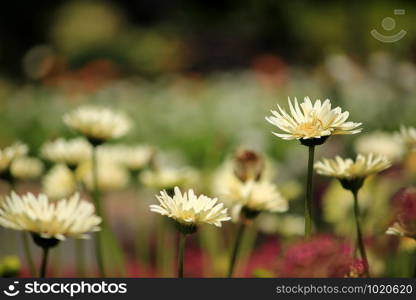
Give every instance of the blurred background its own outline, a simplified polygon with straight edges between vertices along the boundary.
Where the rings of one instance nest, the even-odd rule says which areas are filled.
[[[289,217],[271,216],[262,221],[260,238],[253,230],[247,243],[246,264],[241,265],[240,276],[259,276],[276,275],[277,270],[266,270],[270,260],[284,261],[286,236],[299,236],[299,215],[302,211],[304,176],[307,156],[304,148],[293,142],[284,141],[272,136],[272,128],[264,119],[278,102],[286,106],[287,97],[329,99],[350,112],[350,120],[363,123],[363,135],[331,138],[324,147],[319,147],[317,156],[352,155],[364,149],[386,149],[396,154],[401,151],[380,142],[380,135],[361,142],[357,139],[376,130],[389,135],[403,124],[416,126],[416,3],[412,1],[296,1],[250,0],[230,1],[164,0],[116,1],[55,1],[7,1],[2,3],[0,13],[0,146],[4,147],[18,140],[28,144],[31,156],[39,156],[42,143],[62,136],[71,137],[75,135],[63,126],[62,115],[83,104],[99,104],[126,112],[134,121],[134,130],[120,142],[147,144],[157,149],[161,161],[175,167],[194,171],[191,186],[210,195],[215,194],[210,183],[218,170],[237,148],[244,146],[264,154],[274,165],[276,182],[291,200]],[[174,269],[162,270],[136,262],[133,239],[136,233],[137,219],[148,224],[142,228],[152,228],[157,216],[149,216],[147,205],[154,202],[155,189],[136,185],[137,177],[133,177],[128,188],[108,192],[106,204],[123,251],[126,268],[121,274],[132,276],[171,276]],[[371,206],[366,230],[371,245],[372,236],[383,234],[390,220],[388,216],[390,198],[413,177],[414,159],[398,159],[398,172],[370,182],[362,205]],[[321,231],[351,238],[352,224],[341,221],[349,216],[351,200],[336,184],[318,176],[316,193],[318,225]],[[216,276],[221,273],[227,261],[228,240],[215,230],[207,229],[187,255],[206,266],[213,257],[215,262],[213,269],[201,274],[196,262],[195,276]],[[372,256],[379,276],[408,276],[410,271],[389,266],[387,257],[400,256],[405,267],[411,256],[398,254],[414,248],[399,247],[400,241],[383,237],[375,241]],[[374,29],[386,36],[393,36],[404,29],[407,34],[396,42],[388,43],[378,40],[370,32]],[[21,191],[42,189],[40,179],[20,184]],[[73,245],[69,242],[54,259],[59,260]],[[57,268],[55,276],[64,276],[74,273]],[[3,257],[14,252],[2,245],[0,253]],[[395,9],[403,9],[405,14],[395,14]],[[339,203],[347,203],[344,210],[339,209]],[[205,245],[209,251],[201,251],[199,245]],[[7,185],[3,184],[3,194],[7,193]],[[384,180],[381,188],[376,180]],[[2,235],[12,235],[2,229]],[[258,250],[250,253],[255,244]]]

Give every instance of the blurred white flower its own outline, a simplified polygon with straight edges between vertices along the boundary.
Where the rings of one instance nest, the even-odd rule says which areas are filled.
[[[125,115],[119,112],[115,112],[108,108],[101,107],[83,106],[85,107],[80,107],[69,113],[64,116],[64,121],[66,125],[87,137],[91,141],[97,142],[101,143],[110,139],[121,137],[127,133],[131,127],[131,122]]]
[[[124,166],[130,170],[135,171],[139,170],[145,167],[150,161],[154,153],[153,147],[146,145],[103,145],[98,148],[98,157],[105,159],[110,159],[116,161]]]
[[[44,193],[49,197],[53,199],[59,199],[67,197],[75,193],[77,188],[77,184],[74,173],[64,164],[58,164],[53,167],[44,177],[42,181],[42,188]]]
[[[24,180],[29,179],[33,179],[38,177],[42,174],[44,167],[42,161],[37,158],[29,157],[22,156],[15,159],[11,164],[10,171],[13,177]]]
[[[176,168],[166,167],[161,169],[153,170],[146,170],[140,174],[140,179],[145,186],[152,188],[161,190],[164,189],[168,190],[172,189],[176,186],[184,187],[188,186],[197,179],[199,175],[197,171],[191,168],[186,167],[182,168]]]
[[[223,186],[221,192],[222,198],[225,200],[228,206],[232,207],[231,215],[234,221],[238,220],[242,211],[248,212],[252,212],[254,216],[263,211],[270,212],[284,212],[288,210],[288,202],[279,191],[276,186],[267,181],[253,181],[251,180],[244,183],[237,180],[231,180]]]
[[[0,225],[10,229],[26,231],[36,234],[43,238],[49,239],[54,238],[60,240],[64,240],[68,237],[81,238],[88,238],[87,233],[100,230],[99,225],[101,222],[101,218],[96,216],[94,207],[91,203],[81,200],[78,194],[76,194],[70,198],[61,200],[54,202],[50,202],[47,196],[43,194],[36,196],[30,193],[20,196],[13,192],[13,193],[0,203]]]
[[[18,142],[14,144],[3,149],[0,149],[0,172],[7,170],[10,166],[13,160],[17,158],[25,155],[28,153],[28,149],[27,145]]]
[[[329,98],[322,103],[319,99],[313,105],[309,97],[305,97],[304,102],[299,105],[296,97],[293,105],[289,98],[288,102],[290,109],[290,115],[278,105],[279,111],[271,110],[273,116],[266,117],[267,121],[286,133],[282,134],[273,132],[273,134],[285,140],[302,139],[315,139],[332,135],[349,134],[359,133],[361,130],[361,123],[347,122],[349,114],[347,111],[342,112],[340,106],[332,109]]]
[[[224,208],[223,203],[218,203],[217,198],[210,198],[204,195],[196,196],[192,189],[182,194],[179,188],[175,186],[173,197],[169,196],[166,191],[162,191],[156,197],[159,201],[159,205],[150,205],[150,210],[173,219],[180,224],[188,226],[198,226],[205,223],[221,227],[221,222],[227,221],[231,219],[227,213],[227,208]]]
[[[382,171],[390,167],[391,163],[385,156],[381,155],[376,155],[371,153],[366,155],[358,154],[355,161],[349,158],[345,159],[338,156],[335,157],[335,159],[325,159],[315,164],[315,168],[318,174],[334,177],[340,179],[347,179],[364,178],[368,176]]]
[[[398,140],[397,136],[387,133],[378,131],[371,133],[362,135],[356,140],[355,145],[355,149],[357,153],[367,154],[374,153],[378,154],[383,155],[392,161],[396,161],[400,159],[404,153],[403,144]]]
[[[416,128],[412,127],[406,127],[402,125],[398,134],[398,136],[400,139],[404,144],[410,151],[415,151],[416,149]]]
[[[41,151],[41,155],[46,159],[55,163],[63,163],[70,167],[75,167],[81,162],[91,158],[91,146],[88,141],[81,137],[73,139],[67,140],[63,138],[60,138],[54,141],[48,142],[43,145]]]
[[[108,191],[121,189],[127,186],[129,182],[129,174],[125,168],[115,161],[112,160],[99,158],[98,161],[97,168],[98,186],[101,191]],[[93,188],[93,175],[92,164],[90,160],[84,162],[80,164],[76,171],[76,177],[79,181],[83,182],[87,189],[92,190]]]

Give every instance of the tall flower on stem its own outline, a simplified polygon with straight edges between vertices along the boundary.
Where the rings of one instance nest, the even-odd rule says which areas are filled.
[[[95,211],[94,207],[91,203],[81,200],[78,193],[68,199],[63,199],[56,202],[51,202],[46,195],[42,194],[35,196],[30,193],[20,196],[13,192],[5,200],[0,203],[0,225],[12,229],[30,233],[35,244],[43,249],[43,254],[39,273],[39,277],[45,277],[46,273],[49,250],[68,237],[79,238],[88,238],[87,233],[97,231],[101,222],[101,218],[95,215]]]
[[[97,147],[109,140],[112,139],[121,137],[127,133],[131,126],[130,120],[123,114],[115,112],[109,108],[86,106],[77,109],[64,116],[64,123],[71,128],[86,137],[92,146],[91,156],[92,166],[92,173],[93,183],[92,196],[99,216],[103,218],[103,224],[105,221],[100,196],[100,192],[98,182]],[[96,252],[97,262],[101,276],[105,277],[105,269],[103,259],[103,255],[101,247],[101,239],[100,234],[97,234],[96,239]]]
[[[338,156],[334,159],[325,159],[315,164],[315,168],[319,174],[337,178],[343,187],[344,188],[352,192],[354,200],[354,214],[356,225],[357,244],[360,252],[361,259],[364,261],[366,274],[369,276],[369,267],[365,247],[362,236],[360,212],[358,198],[358,193],[362,186],[366,178],[370,175],[378,173],[390,167],[392,163],[384,156],[380,155],[368,154],[366,155],[358,154],[355,161],[349,158],[347,159],[343,159]]]
[[[186,192],[182,193],[178,187],[175,187],[173,196],[171,196],[164,190],[159,193],[161,194],[156,196],[159,201],[159,205],[150,205],[150,209],[151,211],[168,217],[174,220],[174,223],[180,235],[178,258],[178,272],[177,274],[179,278],[183,278],[184,255],[186,238],[190,234],[195,233],[200,225],[205,224],[209,224],[221,227],[221,223],[231,219],[228,215],[223,203],[218,203],[217,198],[210,198],[204,195],[196,196],[192,189]]]
[[[324,143],[329,136],[336,135],[354,134],[361,132],[361,123],[356,123],[348,121],[349,113],[346,111],[342,112],[341,107],[331,108],[331,103],[329,99],[322,102],[319,99],[312,103],[309,97],[305,97],[303,103],[299,104],[295,97],[294,105],[288,98],[290,113],[288,113],[278,105],[278,111],[272,110],[272,116],[266,118],[267,121],[286,133],[277,133],[273,132],[273,134],[285,140],[299,140],[301,144],[309,148],[308,168],[307,177],[305,208],[305,236],[310,236],[312,229],[312,184],[314,155],[315,147]]]

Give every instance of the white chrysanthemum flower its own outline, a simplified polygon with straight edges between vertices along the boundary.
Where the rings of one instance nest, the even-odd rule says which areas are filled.
[[[145,167],[150,161],[154,153],[154,149],[148,145],[103,145],[98,148],[98,156],[101,158],[106,158],[114,160],[126,167],[130,170],[135,171],[139,170]]]
[[[127,186],[129,182],[129,174],[125,168],[118,163],[114,161],[106,159],[99,158],[98,161],[97,168],[98,186],[100,190],[104,191],[108,191],[121,189]],[[93,174],[92,165],[91,161],[85,161],[80,164],[76,171],[76,176],[79,181],[83,182],[87,189],[92,190],[93,188]]]
[[[14,160],[13,161],[10,168],[10,171],[13,177],[24,180],[29,179],[33,179],[38,177],[42,174],[44,167],[42,161],[36,158],[22,156],[24,157],[19,157]]]
[[[342,112],[340,107],[331,108],[331,103],[329,99],[322,102],[318,99],[313,105],[309,97],[305,97],[304,102],[299,105],[296,97],[293,105],[289,98],[288,102],[290,110],[290,115],[278,105],[279,111],[271,110],[273,116],[266,117],[267,121],[286,133],[282,134],[273,132],[273,134],[285,140],[301,139],[317,139],[323,137],[327,137],[331,135],[352,134],[359,133],[362,129],[357,127],[361,126],[361,123],[347,122],[349,114],[347,111]]]
[[[102,142],[111,139],[120,137],[126,134],[129,130],[131,126],[130,120],[123,114],[112,110],[108,108],[100,107],[84,106],[86,107],[81,107],[64,116],[64,121],[66,125],[87,137],[91,140]]]
[[[91,158],[91,146],[88,141],[83,138],[78,138],[67,140],[63,138],[56,139],[58,140],[45,143],[42,147],[41,152],[42,156],[46,159],[55,163],[62,163],[67,165],[71,167],[75,167],[80,163],[86,160]]]
[[[315,164],[315,168],[318,174],[334,177],[340,179],[349,179],[364,178],[370,175],[383,171],[391,166],[391,162],[385,156],[381,155],[369,154],[365,155],[361,154],[358,154],[355,161],[349,158],[345,159],[338,156],[334,159],[325,159]]]
[[[3,149],[0,149],[0,172],[7,170],[10,166],[13,160],[17,158],[25,155],[28,153],[28,149],[27,145],[18,142],[14,144]]]
[[[77,184],[75,176],[71,170],[64,164],[58,164],[53,167],[44,177],[42,183],[42,188],[44,193],[49,197],[53,199],[60,199],[68,197],[75,193],[77,188]]]
[[[398,136],[400,139],[408,149],[412,151],[416,150],[416,128],[412,127],[409,127],[401,126],[400,131],[398,134]]]
[[[150,209],[151,211],[171,218],[182,225],[191,226],[197,226],[205,223],[221,227],[221,222],[231,220],[227,213],[227,208],[225,208],[223,203],[218,203],[217,198],[210,198],[204,195],[196,196],[192,189],[182,194],[179,188],[175,186],[173,197],[169,196],[166,191],[161,191],[160,195],[156,196],[159,201],[160,205],[150,205]]]
[[[399,142],[397,136],[384,132],[375,132],[363,135],[358,138],[355,143],[355,149],[357,153],[367,154],[374,153],[386,156],[390,161],[396,161],[400,159],[403,155],[404,151],[403,144]]]
[[[167,190],[172,189],[176,186],[184,187],[190,185],[189,183],[194,181],[200,175],[194,169],[190,168],[180,168],[176,169],[168,167],[170,168],[163,168],[155,170],[147,170],[140,174],[140,179],[145,186],[150,187],[156,189],[165,189]]]
[[[101,222],[101,218],[96,216],[94,207],[91,203],[81,200],[78,194],[76,194],[70,198],[57,201],[58,202],[50,202],[47,196],[43,194],[36,196],[30,193],[20,196],[13,192],[13,193],[0,203],[0,225],[10,229],[26,231],[38,235],[42,238],[64,240],[68,237],[81,238],[88,238],[87,233],[97,231]]]
[[[235,190],[229,190],[227,197],[234,203],[233,213],[238,213],[242,208],[255,212],[260,212],[264,211],[271,212],[284,212],[288,210],[288,201],[281,194],[275,185],[265,181],[253,181],[251,180],[239,185],[234,185]]]

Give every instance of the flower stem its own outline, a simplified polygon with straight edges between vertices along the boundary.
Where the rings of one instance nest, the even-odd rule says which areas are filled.
[[[177,274],[178,278],[183,278],[183,274],[184,258],[185,246],[187,235],[183,233],[180,233],[179,247],[178,258],[178,272]]]
[[[83,277],[85,276],[85,254],[84,249],[85,251],[85,245],[84,241],[80,239],[76,239],[75,242],[77,265],[77,270],[78,276]]]
[[[352,191],[354,198],[354,212],[356,227],[357,242],[361,258],[363,260],[364,266],[364,270],[367,277],[370,277],[369,270],[369,266],[366,253],[365,247],[362,236],[361,226],[360,213],[358,201],[358,190],[356,191]]]
[[[32,277],[35,277],[36,271],[36,269],[33,261],[32,254],[31,255],[29,240],[26,232],[22,232],[21,235],[22,237],[23,247],[26,259],[29,267],[30,273]]]
[[[103,213],[101,203],[99,187],[98,182],[98,174],[97,149],[94,145],[92,148],[92,179],[93,183],[92,190],[92,196],[96,209],[98,216],[102,218],[104,224]],[[105,278],[105,271],[103,258],[103,254],[101,244],[101,233],[97,231],[95,238],[96,258],[100,276]]]
[[[241,221],[238,228],[236,237],[233,250],[232,253],[229,266],[227,277],[231,278],[233,274],[238,254],[242,239],[245,229],[246,226],[244,221]]]
[[[305,209],[304,213],[305,217],[305,237],[310,237],[312,230],[312,191],[313,171],[314,155],[315,145],[310,145],[312,146],[308,146],[309,150],[308,163],[307,184],[305,203]]]
[[[39,277],[41,278],[45,278],[46,276],[47,263],[49,251],[49,247],[42,247],[43,253],[42,255],[42,259],[40,269]]]

